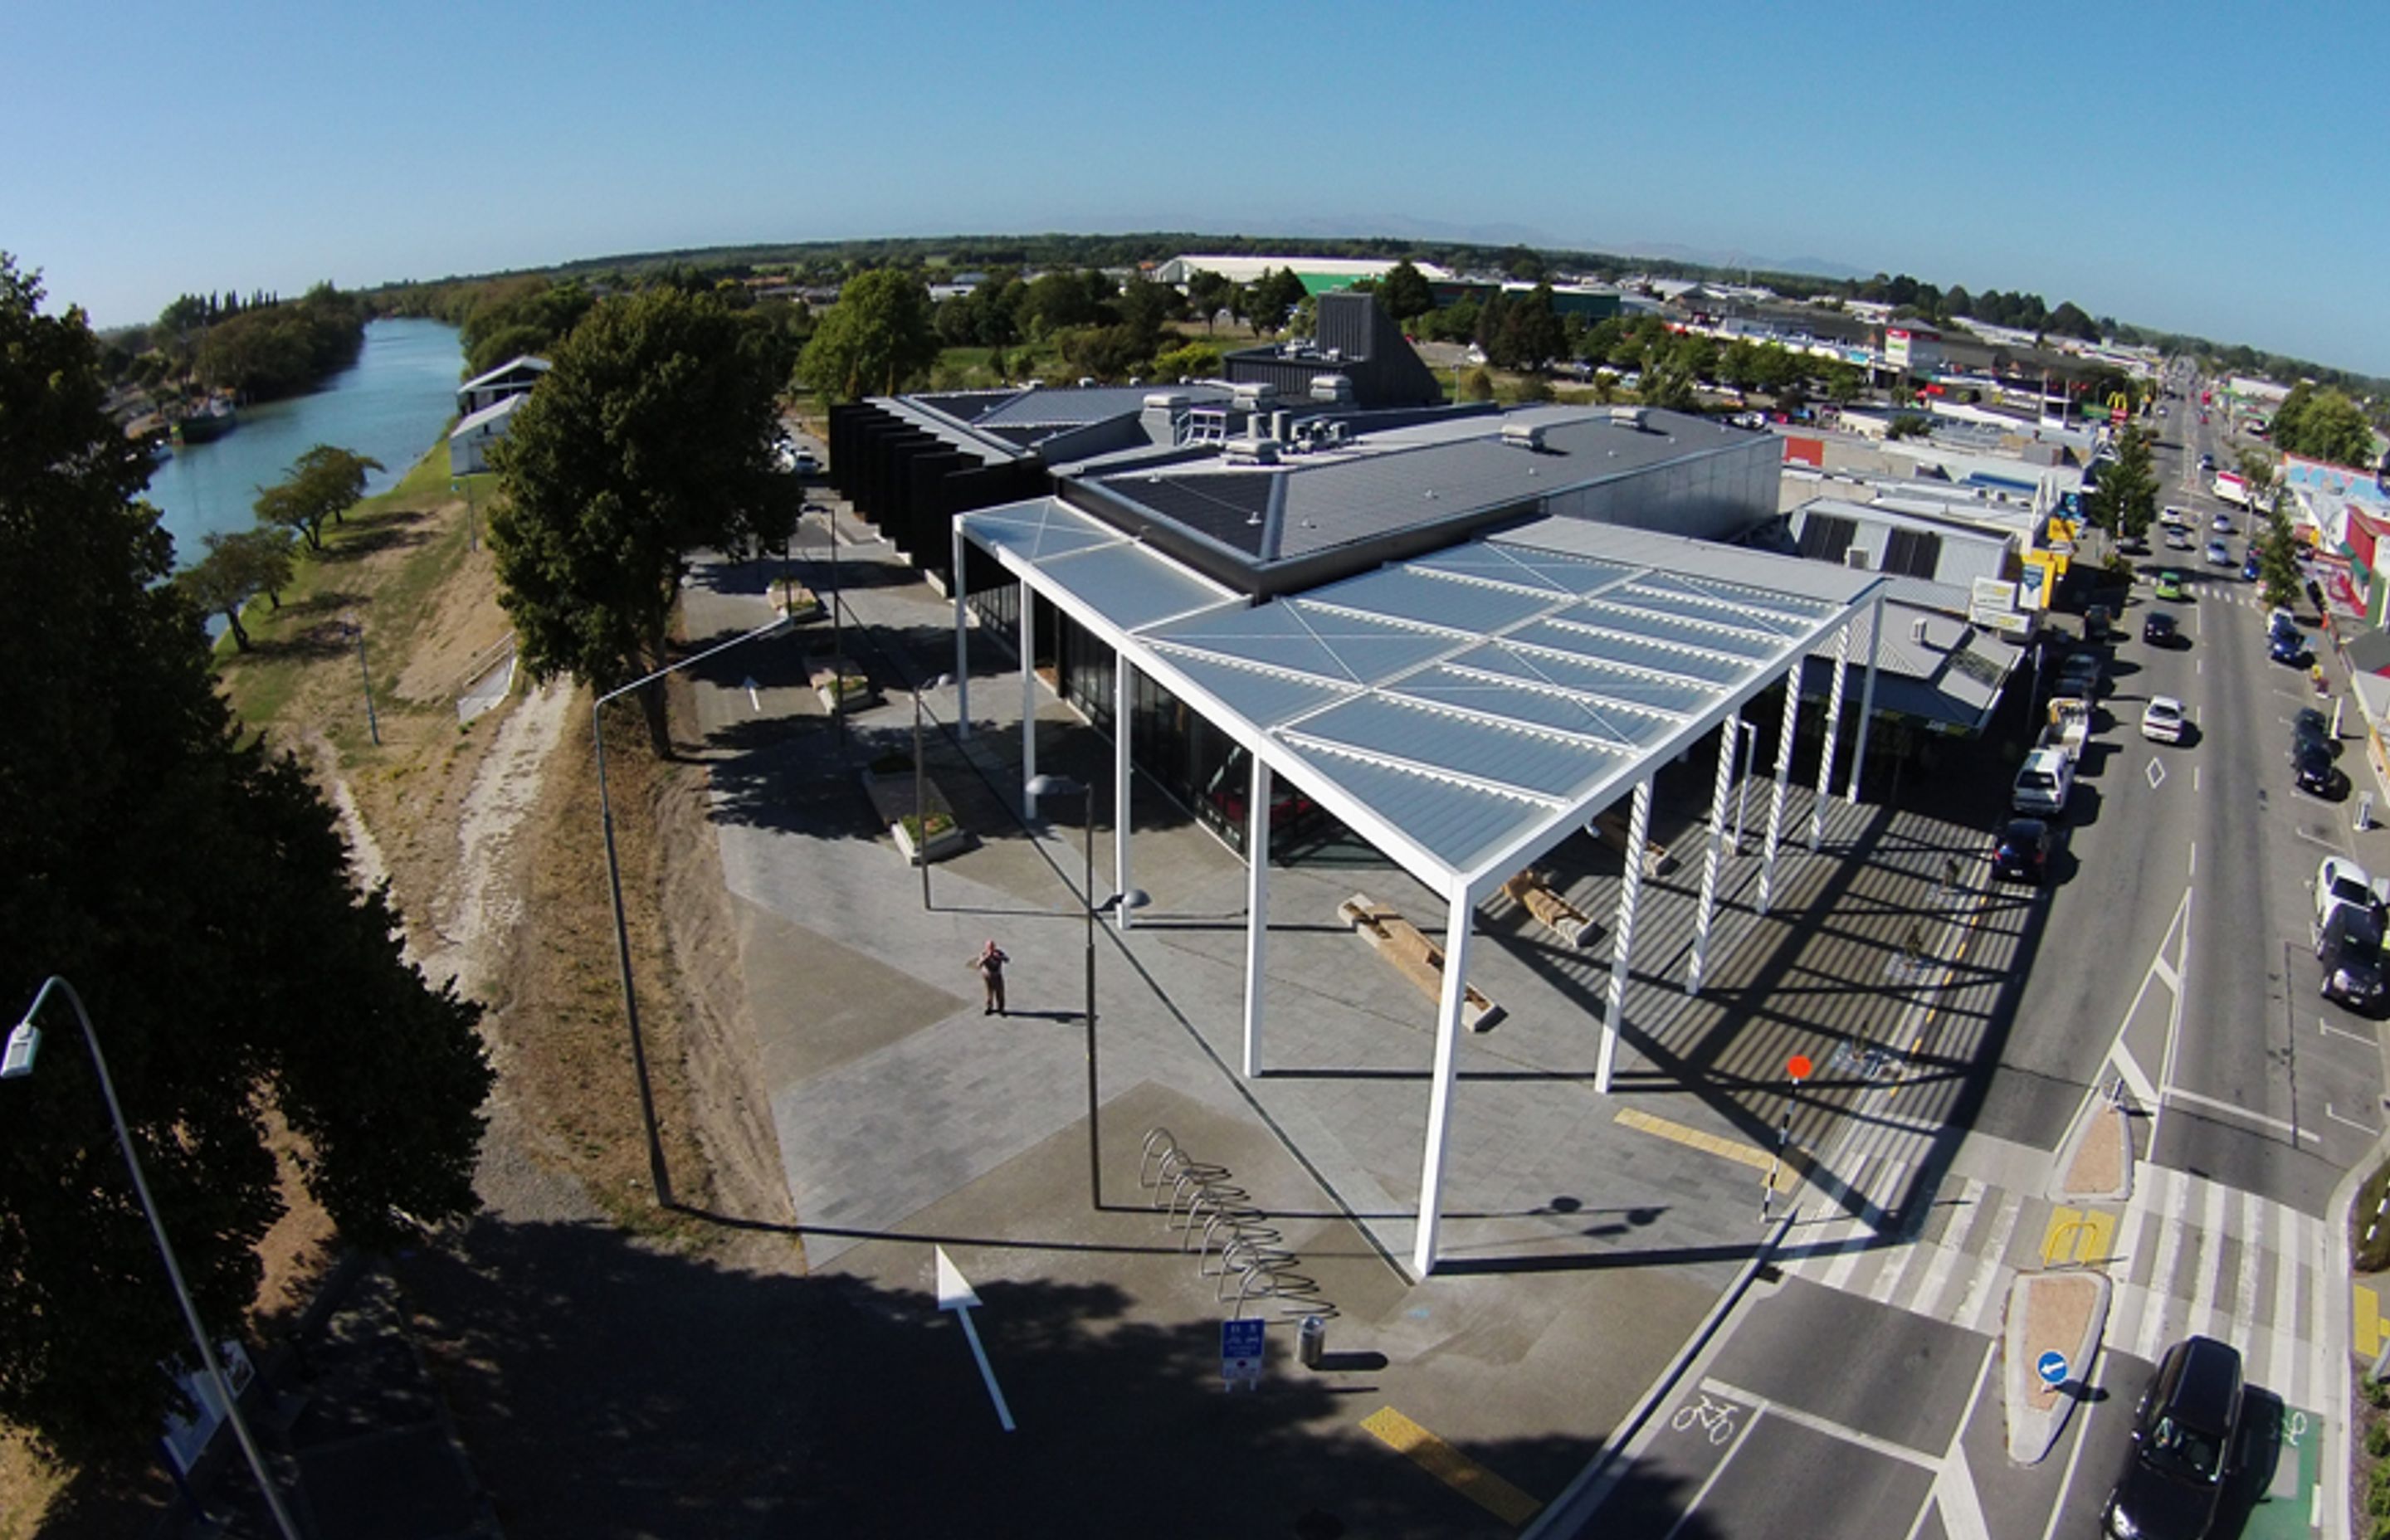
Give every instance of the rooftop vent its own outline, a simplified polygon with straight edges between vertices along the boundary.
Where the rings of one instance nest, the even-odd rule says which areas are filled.
[[[1241,381],[1233,386],[1233,397],[1238,404],[1247,405],[1274,400],[1277,393],[1275,384],[1264,381]]]
[[[1156,391],[1148,393],[1143,400],[1144,409],[1150,410],[1176,411],[1186,407],[1190,402],[1187,395],[1175,392]]]
[[[1545,430],[1540,424],[1512,420],[1504,424],[1501,430],[1501,441],[1505,445],[1540,452],[1545,446]]]
[[[1613,426],[1640,432],[1649,429],[1649,409],[1639,405],[1617,405],[1611,408],[1611,419]]]
[[[1926,617],[1919,616],[1912,622],[1911,637],[1912,643],[1921,646],[1927,642],[1929,622]]]
[[[1278,463],[1279,449],[1279,441],[1266,437],[1243,436],[1227,440],[1223,446],[1223,458],[1226,463],[1235,465],[1272,465]]]
[[[1864,547],[1854,545],[1845,550],[1844,557],[1844,565],[1849,568],[1861,571],[1869,570],[1869,555]]]
[[[1309,392],[1310,398],[1313,402],[1328,404],[1350,404],[1354,399],[1353,384],[1349,377],[1342,374],[1325,374],[1312,377]]]

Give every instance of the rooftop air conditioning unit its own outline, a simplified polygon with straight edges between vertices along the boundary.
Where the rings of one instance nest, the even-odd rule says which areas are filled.
[[[1354,398],[1352,380],[1342,373],[1313,376],[1308,392],[1313,402],[1328,404],[1350,404]]]
[[[1505,445],[1540,452],[1545,446],[1545,431],[1541,424],[1514,421],[1505,423],[1501,430],[1501,441]]]
[[[1239,404],[1249,404],[1275,400],[1277,391],[1274,384],[1263,381],[1245,381],[1237,383],[1233,389],[1233,397]]]
[[[1869,555],[1865,548],[1855,545],[1846,549],[1844,555],[1844,562],[1846,567],[1854,570],[1866,571],[1870,568]]]
[[[1182,393],[1162,391],[1149,392],[1143,399],[1143,405],[1146,410],[1157,410],[1176,412],[1189,405],[1189,398]]]
[[[1223,446],[1223,458],[1226,463],[1235,465],[1273,465],[1279,461],[1279,444],[1274,438],[1248,436],[1227,440]]]
[[[1621,405],[1611,408],[1612,425],[1639,432],[1647,430],[1649,421],[1648,409],[1639,405]]]

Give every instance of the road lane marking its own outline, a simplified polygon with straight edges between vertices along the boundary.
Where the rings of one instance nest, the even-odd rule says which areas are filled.
[[[2003,1256],[2020,1216],[2024,1200],[2019,1195],[2010,1194],[2000,1208],[1986,1237],[1987,1247],[1963,1295],[1955,1323],[1969,1330],[1977,1329],[1996,1290],[1998,1275],[2003,1264]]]
[[[2332,1103],[2327,1102],[2325,1108],[2327,1118],[2342,1124],[2368,1135],[2373,1135],[2379,1132],[2370,1125],[2338,1114]]]
[[[1991,1540],[1991,1533],[1962,1448],[1955,1441],[1936,1474],[1933,1489],[1934,1499],[1940,1506],[1948,1540]]]
[[[1940,1457],[1766,1397],[1706,1376],[1701,1382],[1701,1391],[1751,1404],[1755,1407],[1754,1416],[1765,1413],[1858,1447],[1933,1472],[1942,1464]]]
[[[2152,1202],[2160,1202],[2159,1187],[2164,1189],[2159,1246],[2148,1285],[2160,1303],[2144,1317],[2135,1348],[2136,1357],[2154,1361],[2164,1324],[2165,1309],[2163,1301],[2172,1294],[2172,1276],[2179,1260],[2184,1226],[2180,1222],[2186,1189],[2177,1172],[2165,1167],[2149,1167],[2144,1175],[2156,1179],[2152,1186]]]
[[[2334,1035],[2365,1044],[2371,1046],[2378,1046],[2374,1038],[2334,1027],[2325,1019],[2319,1016],[2318,1021],[2319,1031],[2328,1035]]]
[[[2242,1216],[2245,1233],[2242,1238],[2239,1275],[2234,1298],[2232,1321],[2255,1326],[2263,1254],[2264,1219],[2263,1200],[2255,1192],[2242,1193]]]
[[[1514,1526],[1523,1525],[1543,1508],[1542,1503],[1496,1474],[1389,1405],[1363,1419],[1361,1426],[1382,1442],[1497,1517]]]
[[[2182,1102],[2195,1108],[2246,1121],[2282,1135],[2320,1143],[2320,1136],[2310,1130],[2296,1128],[2288,1122],[2230,1103],[2169,1084],[2165,1093],[2165,1103]]]
[[[2270,1360],[2268,1384],[2277,1386],[2285,1402],[2293,1405],[2305,1405],[2304,1397],[2296,1394],[2300,1374],[2299,1345],[2294,1331],[2297,1304],[2299,1270],[2295,1247],[2306,1233],[2295,1210],[2282,1212],[2288,1231],[2276,1255],[2275,1286],[2269,1337]]]
[[[1751,1417],[1745,1421],[1725,1455],[1715,1464],[1692,1495],[1686,1508],[1664,1536],[1664,1540],[1673,1540],[1690,1520],[1719,1478],[1768,1411],[1766,1402],[1759,1402],[1753,1408]]]
[[[1868,1292],[1870,1298],[1880,1303],[1888,1303],[1922,1248],[1921,1244],[1913,1241],[1897,1247],[1889,1264],[1881,1270]]]
[[[2144,1106],[2155,1106],[2160,1099],[2157,1088],[2126,1045],[2120,1040],[2112,1052],[2110,1060],[2135,1097]]]
[[[2226,1211],[2225,1189],[2220,1184],[2208,1183],[2205,1187],[2203,1215],[2198,1233],[2198,1249],[2191,1303],[2190,1326],[2194,1333],[2212,1336],[2219,1335],[2209,1321],[2217,1313],[2215,1303],[2222,1277]]]

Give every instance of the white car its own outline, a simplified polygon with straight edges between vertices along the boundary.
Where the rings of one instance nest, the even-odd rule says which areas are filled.
[[[2204,553],[2205,560],[2211,564],[2227,567],[2236,565],[2226,542],[2215,539],[2207,544]]]
[[[2334,907],[2345,905],[2377,912],[2384,905],[2385,890],[2390,890],[2390,879],[2376,882],[2360,865],[2345,856],[2326,856],[2319,864],[2313,890],[2316,923],[2321,927]]]
[[[2151,740],[2178,744],[2189,725],[2183,703],[2172,697],[2153,696],[2147,704],[2141,716],[2139,726],[2142,735]]]
[[[2230,533],[2234,528],[2234,521],[2231,516],[2219,513],[2214,516],[2211,521],[2211,530],[2217,533]]]

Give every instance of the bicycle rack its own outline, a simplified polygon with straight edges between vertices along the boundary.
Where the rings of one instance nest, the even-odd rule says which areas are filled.
[[[1194,1251],[1198,1278],[1215,1278],[1215,1301],[1227,1303],[1234,1278],[1236,1313],[1240,1317],[1250,1301],[1276,1298],[1280,1315],[1330,1318],[1342,1314],[1333,1303],[1321,1297],[1317,1280],[1294,1270],[1300,1259],[1285,1247],[1283,1233],[1226,1167],[1194,1160],[1166,1128],[1157,1126],[1148,1131],[1140,1151],[1138,1183],[1150,1194],[1149,1206],[1163,1213],[1165,1231],[1176,1231],[1181,1251]]]

